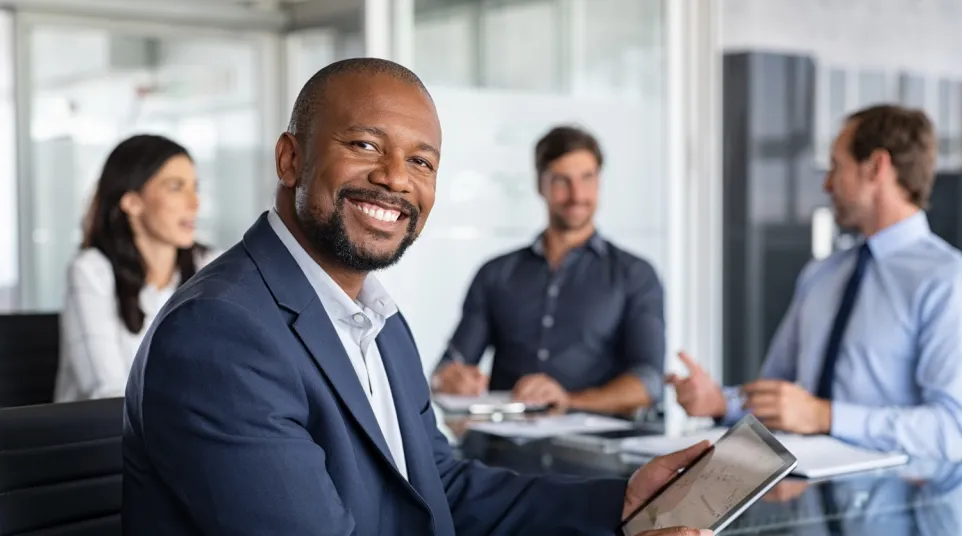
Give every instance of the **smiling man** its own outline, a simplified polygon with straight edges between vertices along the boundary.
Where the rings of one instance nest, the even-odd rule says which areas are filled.
[[[594,222],[604,155],[596,139],[585,130],[564,126],[552,129],[537,142],[534,152],[538,191],[546,203],[549,227],[530,245],[491,260],[480,269],[467,293],[461,319],[432,379],[436,392],[470,395],[489,390],[513,390],[515,398],[531,403],[550,404],[559,410],[572,409],[628,415],[661,399],[665,344],[663,288],[650,263],[619,248],[597,232]],[[490,379],[481,373],[477,365],[487,347],[494,347],[494,361]]]
[[[314,75],[298,96],[289,129],[277,141],[275,152],[278,183],[274,209],[259,219],[238,244],[180,288],[157,319],[141,346],[128,385],[125,410],[123,523],[125,535],[336,535],[340,536],[546,534],[611,534],[623,517],[708,447],[703,444],[650,463],[628,480],[531,477],[455,459],[435,421],[419,355],[407,324],[389,295],[369,272],[395,263],[422,230],[433,205],[442,133],[431,96],[414,74],[399,65],[380,59],[354,59],[332,64]],[[699,531],[671,528],[651,534],[696,535]]]

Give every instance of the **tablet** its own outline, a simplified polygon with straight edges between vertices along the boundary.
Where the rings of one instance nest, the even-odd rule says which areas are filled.
[[[699,529],[710,529],[717,533],[722,530],[795,468],[798,460],[754,417],[749,414],[724,434],[720,439],[627,518],[619,528],[619,535],[634,536],[642,531],[681,526]]]

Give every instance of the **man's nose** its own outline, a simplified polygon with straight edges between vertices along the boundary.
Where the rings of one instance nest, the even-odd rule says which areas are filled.
[[[410,191],[411,187],[411,181],[406,159],[403,154],[395,153],[387,153],[380,160],[375,170],[371,172],[369,179],[372,183],[382,186],[391,191],[402,193]]]

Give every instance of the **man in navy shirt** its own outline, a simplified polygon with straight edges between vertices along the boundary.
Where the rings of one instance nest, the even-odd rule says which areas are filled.
[[[432,379],[435,392],[476,395],[486,390],[512,390],[516,399],[574,409],[628,415],[661,399],[665,344],[662,285],[650,263],[613,245],[597,232],[593,220],[597,204],[603,154],[593,135],[573,127],[556,127],[536,143],[535,158],[539,192],[548,206],[548,228],[530,245],[488,261],[478,272],[467,294],[461,320]],[[496,350],[490,379],[480,372],[477,365],[488,345]]]

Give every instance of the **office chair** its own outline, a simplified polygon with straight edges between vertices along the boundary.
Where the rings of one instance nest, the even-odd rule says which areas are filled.
[[[123,398],[51,404],[0,409],[0,536],[109,536],[121,534],[120,516],[122,489],[122,461],[121,446]]]
[[[59,314],[18,314],[16,315],[0,315],[0,408],[52,402],[59,357]]]

